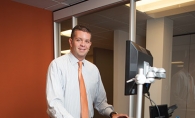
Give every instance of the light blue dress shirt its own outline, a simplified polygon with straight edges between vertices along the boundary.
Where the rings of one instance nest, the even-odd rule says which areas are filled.
[[[78,76],[78,62],[79,60],[71,53],[70,53],[53,60],[50,65],[48,69],[47,79],[46,92],[47,101],[48,105],[48,109],[47,111],[50,117],[55,118],[80,118],[80,94]],[[90,118],[94,116],[94,107],[98,110],[100,114],[104,115],[109,116],[112,111],[113,111],[113,107],[107,103],[107,99],[105,90],[102,83],[100,74],[98,69],[95,65],[90,62],[86,60],[81,61],[83,62],[82,73],[84,78],[87,94]]]

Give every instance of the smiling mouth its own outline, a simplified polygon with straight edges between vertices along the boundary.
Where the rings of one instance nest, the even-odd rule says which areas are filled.
[[[81,51],[85,51],[87,49],[78,49]]]

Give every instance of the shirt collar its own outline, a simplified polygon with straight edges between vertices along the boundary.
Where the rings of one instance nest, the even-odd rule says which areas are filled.
[[[69,59],[71,63],[71,64],[75,65],[73,64],[78,64],[79,60],[70,52],[69,54],[68,52],[69,58]],[[86,60],[84,59],[82,61],[83,63],[83,67],[85,64]]]

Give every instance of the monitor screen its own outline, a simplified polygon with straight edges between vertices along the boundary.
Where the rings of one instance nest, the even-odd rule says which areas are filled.
[[[127,40],[126,43],[126,54],[125,69],[125,95],[136,95],[137,93],[137,85],[134,81],[127,83],[126,81],[131,80],[129,79],[135,78],[135,77],[138,73],[139,68],[143,68],[144,70],[144,63],[147,62],[152,68],[153,64],[153,58],[150,52],[150,51],[135,43],[129,40]],[[147,93],[149,89],[150,85],[151,84],[144,84],[143,87],[143,93]]]

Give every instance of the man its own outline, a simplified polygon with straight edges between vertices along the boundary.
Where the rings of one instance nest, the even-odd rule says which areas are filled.
[[[128,118],[128,116],[124,114],[118,114],[114,111],[112,106],[107,103],[107,99],[105,91],[103,86],[98,68],[93,64],[86,60],[85,61],[85,57],[90,49],[91,43],[91,33],[89,29],[80,25],[78,25],[73,28],[71,36],[69,39],[70,48],[71,52],[56,59],[52,61],[49,67],[47,77],[47,85],[46,89],[48,106],[48,113],[50,117],[55,118],[88,118],[86,117],[81,117],[82,111],[82,106],[80,100],[85,98],[80,96],[80,82],[78,78],[79,74],[78,73],[78,62],[82,60],[82,74],[86,90],[85,90],[87,95],[88,117],[91,118],[94,116],[94,108],[96,108],[100,114],[105,115],[112,118]]]

